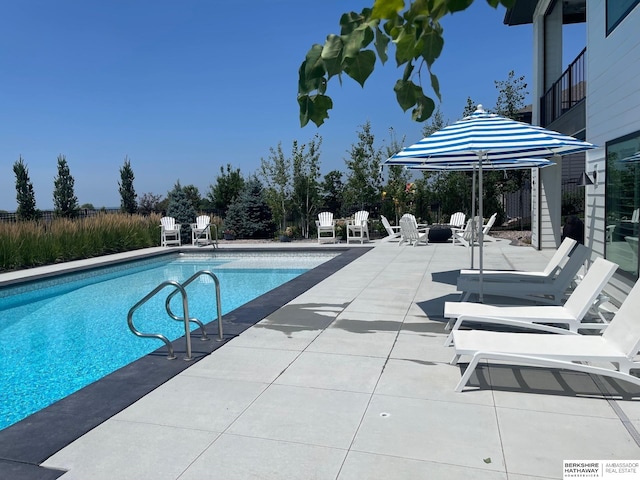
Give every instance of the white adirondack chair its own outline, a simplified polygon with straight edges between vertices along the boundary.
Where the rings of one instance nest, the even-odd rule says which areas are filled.
[[[331,239],[332,243],[336,243],[336,234],[335,227],[336,223],[333,217],[333,212],[320,212],[318,215],[318,220],[316,220],[317,233],[318,237],[318,243],[320,244],[322,239]],[[322,234],[330,233],[330,236],[326,235],[322,236]]]
[[[176,245],[181,245],[181,240],[180,233],[181,225],[176,223],[175,218],[171,217],[161,217],[161,246]]]
[[[346,225],[347,229],[347,245],[352,240],[358,240],[362,243],[364,243],[365,236],[367,241],[369,241],[368,221],[369,211],[359,211],[354,214],[353,219],[349,220]]]
[[[192,245],[196,245],[201,243],[206,244],[211,243],[210,222],[210,216],[205,215],[201,215],[196,218],[196,222],[193,224],[191,224],[192,240]]]

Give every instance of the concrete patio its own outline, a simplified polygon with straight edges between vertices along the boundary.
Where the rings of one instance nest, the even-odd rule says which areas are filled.
[[[454,393],[463,366],[451,366],[452,349],[444,346],[443,301],[458,301],[455,284],[458,269],[469,267],[468,249],[448,244],[398,248],[397,243],[374,242],[375,247],[221,347],[46,460],[44,467],[68,471],[59,478],[69,480],[323,479],[339,480],[364,479],[563,479],[563,460],[640,459],[640,408],[638,388],[625,384],[615,384],[578,373],[501,365],[484,366],[463,393]],[[498,241],[485,244],[485,268],[542,269],[552,253]]]

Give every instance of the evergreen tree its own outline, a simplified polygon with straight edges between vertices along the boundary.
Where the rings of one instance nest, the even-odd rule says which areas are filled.
[[[382,190],[381,168],[382,150],[374,148],[374,136],[371,131],[370,122],[366,122],[358,133],[359,142],[351,146],[348,158],[344,160],[348,169],[344,193],[344,214],[351,214],[358,210],[368,210],[371,214],[379,209]]]
[[[13,166],[13,170],[16,176],[17,208],[16,215],[18,220],[28,221],[29,220],[35,220],[39,217],[39,213],[36,207],[34,189],[29,177],[28,169],[20,155],[18,162],[16,161]]]
[[[64,155],[59,155],[57,159],[57,166],[58,174],[54,181],[54,187],[53,198],[55,215],[70,218],[77,216],[79,208],[78,200],[74,193],[74,178],[70,175],[70,170]]]
[[[224,217],[230,204],[239,194],[243,189],[245,181],[239,168],[234,170],[232,169],[231,164],[227,164],[225,173],[224,167],[220,166],[220,173],[216,179],[216,184],[209,187],[210,189],[207,195],[216,213]]]
[[[129,160],[128,157],[125,157],[124,163],[120,170],[121,181],[119,183],[119,191],[121,199],[121,212],[132,214],[136,213],[137,209],[136,195],[133,184],[134,178],[134,173]]]
[[[177,181],[173,189],[168,194],[168,203],[166,215],[175,218],[177,224],[182,224],[181,233],[181,239],[183,244],[187,244],[190,243],[191,233],[190,225],[195,219],[197,215],[192,203],[188,198],[184,190],[179,181]]]
[[[225,218],[225,230],[233,230],[239,238],[268,238],[273,235],[274,227],[271,210],[265,198],[265,191],[261,182],[255,176],[251,176],[245,183],[244,187],[238,196],[232,201],[227,210],[227,214]]]
[[[188,199],[191,203],[193,207],[196,212],[200,212],[202,209],[202,199],[200,195],[199,190],[195,185],[188,185],[183,187],[183,190]]]

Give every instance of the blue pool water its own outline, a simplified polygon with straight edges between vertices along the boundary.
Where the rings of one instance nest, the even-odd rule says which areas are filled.
[[[318,253],[311,256],[243,255],[234,257],[229,254],[178,256],[167,259],[147,260],[75,274],[23,286],[0,290],[0,389],[2,396],[0,407],[0,430],[66,396],[164,345],[160,340],[136,338],[127,327],[127,315],[130,308],[164,280],[184,281],[199,270],[211,270],[219,278],[221,286],[221,306],[224,314],[273,289],[327,260],[335,255]],[[135,312],[132,320],[140,331],[160,332],[172,340],[184,335],[184,324],[168,318],[163,304],[171,289],[165,289]],[[189,314],[205,323],[217,319],[214,285],[204,276],[187,287]],[[181,295],[176,295],[171,304],[173,312],[182,317]]]

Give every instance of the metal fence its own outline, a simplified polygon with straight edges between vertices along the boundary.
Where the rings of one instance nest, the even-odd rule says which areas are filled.
[[[109,214],[120,213],[120,208],[102,208],[97,210],[91,209],[79,209],[76,218],[87,218],[96,216],[105,213]],[[15,212],[0,212],[0,222],[16,223],[18,220]],[[40,219],[44,221],[49,222],[56,217],[54,210],[43,210],[39,211]]]

